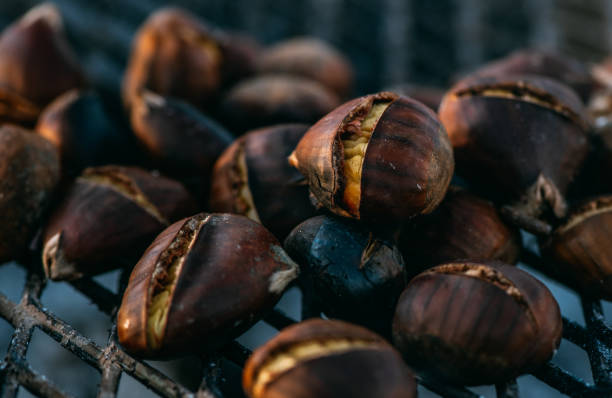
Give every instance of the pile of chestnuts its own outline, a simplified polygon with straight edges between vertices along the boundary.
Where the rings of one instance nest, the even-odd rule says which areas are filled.
[[[314,38],[295,38],[266,47],[252,39],[213,27],[186,11],[170,7],[153,12],[136,34],[120,92],[125,115],[113,115],[93,89],[63,33],[61,15],[52,5],[36,6],[0,34],[0,261],[21,261],[33,254],[41,258],[41,270],[51,281],[73,280],[120,268],[130,273],[116,317],[119,344],[135,357],[161,359],[220,350],[271,311],[288,287],[297,286],[313,308],[312,317],[287,328],[251,354],[243,373],[243,390],[250,398],[309,397],[416,397],[416,378],[459,385],[500,384],[545,365],[559,347],[562,330],[560,308],[547,287],[527,271],[515,266],[522,253],[521,230],[536,234],[543,258],[556,264],[554,276],[585,296],[612,300],[612,181],[587,178],[593,169],[612,165],[612,81],[600,65],[594,74],[579,62],[556,54],[533,50],[519,51],[468,74],[442,95],[416,86],[355,96],[352,63],[332,46]]]

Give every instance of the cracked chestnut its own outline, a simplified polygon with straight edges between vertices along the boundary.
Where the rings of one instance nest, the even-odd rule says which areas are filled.
[[[50,279],[57,280],[75,279],[87,275],[92,275],[112,269],[133,264],[156,235],[173,222],[197,211],[194,200],[180,183],[137,167],[104,166],[85,169],[73,184],[60,204],[53,212],[45,228],[43,236],[44,247],[42,257],[45,273]]]
[[[222,101],[220,111],[223,122],[236,134],[241,134],[249,130],[260,127],[284,123],[301,123],[312,124],[341,103],[337,95],[318,82],[301,77],[285,75],[263,75],[241,81],[227,93]]]
[[[41,107],[45,105],[64,92],[70,89],[83,86],[85,82],[84,76],[75,56],[63,34],[62,18],[55,6],[48,4],[43,4],[33,8],[17,21],[6,28],[0,36],[0,105],[0,120],[4,118],[4,110],[8,109],[8,119],[32,123],[36,120]]]
[[[354,74],[350,62],[340,52],[324,41],[313,37],[297,37],[277,43],[263,51],[257,61],[257,73],[262,74],[285,74],[301,76],[317,81],[341,97],[345,97],[351,90]]]
[[[274,236],[258,223],[239,215],[201,213],[172,224],[159,235],[145,252],[133,270],[118,313],[117,322],[119,341],[129,352],[142,357],[167,357],[216,349],[250,328],[264,312],[272,308],[286,288],[298,276],[298,267],[286,254]]]
[[[589,145],[588,134],[589,126],[582,103],[573,91],[561,83],[542,77],[532,76],[481,77],[475,76],[461,81],[447,93],[440,106],[439,113],[455,151],[458,173],[470,180],[491,188],[490,195],[520,204],[513,204],[512,214],[522,227],[543,234],[549,233],[549,227],[539,223],[538,218],[542,212],[548,209],[558,218],[562,218],[567,211],[564,195],[587,155]]]
[[[56,150],[48,141],[30,131],[11,125],[2,125],[0,129],[0,212],[2,219],[0,226],[0,264],[10,260],[19,259],[26,249],[31,239],[40,225],[41,218],[59,181],[60,174],[59,167],[59,158]]]
[[[434,112],[419,102],[390,92],[381,92],[352,100],[340,106],[324,117],[308,130],[290,157],[290,163],[306,177],[311,191],[318,203],[338,215],[382,223],[400,222],[416,215],[429,213],[438,205],[446,193],[454,168],[453,152],[446,133]]]
[[[555,270],[561,280],[577,288],[586,295],[600,299],[612,300],[612,246],[609,238],[612,234],[612,196],[608,195],[592,199],[574,209],[566,221],[555,229],[554,233],[546,240],[541,245],[543,253],[549,258],[555,260]]]
[[[316,210],[309,200],[308,186],[304,183],[301,174],[287,163],[287,158],[308,128],[308,125],[288,124],[274,126],[251,131],[236,140],[218,159],[214,168],[210,201],[210,211],[241,214],[261,223],[276,236],[283,240],[296,225],[315,214]]]
[[[301,282],[303,289],[308,291],[318,308],[328,316],[343,319],[365,326],[385,336],[389,335],[391,321],[396,302],[406,284],[406,273],[403,259],[398,249],[388,238],[373,233],[356,221],[334,216],[318,216],[307,220],[296,227],[286,239],[284,245],[286,251],[300,266],[302,271]]]
[[[243,376],[243,388],[249,398],[332,398],[366,397],[389,398],[413,398],[417,396],[415,379],[410,369],[406,367],[398,352],[381,337],[364,328],[338,320],[310,319],[284,329],[276,336],[254,352],[245,365]]]
[[[460,385],[477,385],[501,383],[522,374],[536,370],[550,359],[560,344],[562,331],[562,322],[558,304],[546,286],[527,273],[513,266],[497,262],[454,262],[435,267],[420,274],[411,280],[399,299],[393,323],[393,341],[409,365],[425,377]]]
[[[451,186],[442,202],[432,214],[424,216],[404,228],[401,234],[399,246],[405,258],[410,260],[410,266],[417,265],[422,269],[443,263],[458,260],[499,260],[506,263],[515,263],[519,256],[521,245],[521,239],[518,229],[508,226],[501,218],[495,206],[490,202],[461,189]]]

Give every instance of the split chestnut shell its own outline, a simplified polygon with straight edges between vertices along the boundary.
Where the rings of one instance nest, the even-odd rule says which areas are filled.
[[[317,122],[304,136],[291,156],[290,161],[308,180],[311,192],[319,203],[338,215],[371,221],[384,222],[404,220],[418,214],[431,212],[440,202],[446,193],[454,168],[453,154],[446,132],[433,111],[417,101],[388,92],[381,92],[352,100],[340,106]]]

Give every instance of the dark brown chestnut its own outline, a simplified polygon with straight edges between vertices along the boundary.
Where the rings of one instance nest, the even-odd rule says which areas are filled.
[[[300,265],[302,272],[301,278],[303,289],[308,289],[316,306],[328,316],[347,320],[367,327],[385,336],[390,335],[390,326],[396,302],[406,284],[406,272],[403,259],[399,251],[389,238],[377,233],[373,233],[357,221],[334,216],[318,216],[307,220],[296,227],[286,239],[284,245],[286,252]]]
[[[9,92],[8,104],[18,104],[17,108],[33,117],[34,109],[31,105],[42,107],[67,90],[84,85],[85,79],[77,60],[63,34],[62,18],[55,6],[48,4],[43,4],[32,9],[20,19],[5,29],[0,36],[0,93]],[[26,119],[31,122],[35,121],[35,117]],[[18,99],[11,102],[11,97]],[[4,110],[0,110],[0,116]]]
[[[433,111],[419,102],[390,92],[381,92],[352,100],[340,106],[317,122],[304,136],[291,156],[290,161],[308,180],[311,192],[320,204],[338,215],[382,223],[400,222],[416,215],[429,213],[438,205],[446,193],[454,168],[453,154],[446,132]]]
[[[580,97],[584,102],[588,101],[595,84],[594,80],[588,67],[580,61],[569,56],[548,50],[538,49],[519,49],[502,58],[488,63],[477,69],[474,73],[480,76],[494,76],[503,77],[509,75],[539,75],[553,79],[563,83],[572,88]]]
[[[340,52],[324,41],[313,37],[297,37],[277,43],[262,52],[257,62],[257,72],[261,74],[285,74],[301,76],[317,81],[341,97],[345,97],[350,91],[352,86],[354,73],[350,63]]]
[[[201,213],[173,224],[161,233],[149,247],[133,270],[117,317],[119,342],[130,352],[141,357],[166,357],[215,349],[230,341],[253,325],[265,311],[273,307],[285,289],[298,275],[298,267],[286,254],[272,234],[258,223],[239,215]]]
[[[284,123],[313,123],[340,104],[338,96],[316,81],[300,77],[284,75],[265,75],[244,80],[235,86],[227,93],[222,102],[220,111],[223,122],[236,134],[241,134],[249,130],[260,127]]]
[[[454,147],[458,173],[468,179],[490,187],[488,194],[504,202],[516,202],[513,207],[507,209],[514,220],[523,227],[537,233],[546,234],[550,232],[550,227],[537,218],[547,208],[558,218],[563,217],[567,211],[564,195],[587,155],[589,144],[588,135],[589,125],[581,101],[573,91],[560,83],[543,77],[532,76],[481,77],[475,76],[461,81],[447,93],[440,106],[439,114]]]
[[[120,129],[109,116],[105,110],[101,98],[94,92],[74,89],[67,92],[58,97],[45,108],[39,118],[36,128],[37,132],[55,145],[59,152],[62,166],[62,174],[74,176],[86,167],[116,163],[128,158],[127,151],[130,142],[127,136],[122,134]]]
[[[592,199],[574,209],[566,221],[555,229],[554,233],[542,243],[542,252],[550,259],[554,260],[556,271],[561,280],[580,290],[585,295],[600,299],[612,300],[612,247],[610,239],[612,235],[612,196],[607,195]]]
[[[2,219],[0,226],[0,264],[21,257],[39,225],[41,217],[48,204],[54,190],[59,181],[60,173],[59,157],[54,147],[46,140],[30,131],[11,125],[2,125],[0,129],[0,212]]]
[[[459,188],[451,186],[442,202],[432,214],[424,216],[405,227],[401,234],[399,246],[405,258],[410,260],[409,267],[416,265],[423,268],[457,260],[499,260],[503,262],[513,264],[518,260],[521,246],[521,239],[518,229],[510,227],[503,222],[498,211],[492,203]]]
[[[316,210],[309,200],[308,188],[299,172],[288,164],[287,158],[308,128],[305,124],[288,124],[268,127],[252,131],[237,139],[217,160],[213,173],[210,206],[211,211],[241,214],[261,223],[276,236],[283,240],[296,225],[315,214]]]
[[[155,236],[171,223],[197,211],[194,200],[180,183],[140,168],[116,166],[102,166],[85,170],[76,180],[59,206],[53,212],[43,234],[44,247],[42,257],[45,273],[50,279],[57,280],[75,279],[87,275],[91,275],[134,263]]]
[[[501,383],[521,374],[536,370],[550,359],[561,342],[562,324],[559,306],[546,286],[524,271],[512,266],[497,262],[452,262],[431,269],[413,278],[399,299],[393,323],[393,340],[409,365],[426,377],[461,385],[477,385]]]
[[[232,80],[250,74],[253,70],[258,47],[250,41],[239,40],[232,35],[219,32],[211,28],[188,12],[178,8],[162,8],[151,15],[140,28],[134,40],[131,55],[123,82],[122,93],[124,102],[129,108],[145,89],[160,95],[180,98],[199,108],[207,107],[217,95],[222,86]]]
[[[198,177],[198,184],[210,185],[210,178],[215,161],[225,148],[229,146],[233,138],[223,127],[200,112],[194,107],[180,100],[162,97],[149,91],[144,91],[140,97],[134,101],[134,105],[131,111],[131,123],[135,136],[155,166],[182,181],[191,177]]]
[[[415,379],[411,371],[406,367],[397,351],[381,337],[364,328],[337,320],[310,319],[284,329],[276,336],[254,352],[247,362],[243,374],[243,388],[249,398],[341,398],[366,397],[389,398],[413,398],[417,396]]]

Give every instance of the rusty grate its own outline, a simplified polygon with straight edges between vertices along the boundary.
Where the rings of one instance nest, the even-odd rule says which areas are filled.
[[[198,391],[192,391],[151,366],[125,352],[117,342],[115,326],[111,329],[107,344],[101,347],[44,307],[40,299],[47,282],[40,273],[41,268],[36,254],[31,264],[22,266],[28,271],[20,302],[14,302],[0,292],[0,316],[9,322],[14,328],[6,356],[0,363],[0,398],[16,397],[20,385],[37,396],[53,398],[71,397],[45,376],[32,369],[26,359],[29,344],[35,329],[40,330],[83,361],[100,372],[101,378],[97,393],[98,397],[109,398],[117,396],[119,382],[122,374],[128,374],[158,395],[164,397],[202,397],[211,398],[232,397],[222,392],[221,381],[225,376],[218,362],[223,358],[241,367],[250,354],[250,350],[235,341],[221,350],[201,358],[204,371]],[[535,377],[562,393],[572,397],[612,397],[612,329],[605,324],[601,302],[581,298],[582,306],[586,327],[564,317],[563,337],[587,352],[595,384],[589,384],[553,363],[549,363],[534,373]],[[120,297],[96,281],[86,278],[70,284],[84,295],[102,311],[114,320]],[[419,383],[427,389],[444,397],[457,398],[477,398],[477,394],[465,388],[444,385],[437,381],[420,379]],[[296,321],[276,308],[263,320],[278,331]],[[497,397],[511,398],[519,396],[516,380],[503,385],[495,385]],[[549,266],[534,252],[526,250],[522,261],[539,270],[546,270]],[[302,319],[319,314],[304,294],[302,300]],[[229,383],[240,383],[238,379]]]

